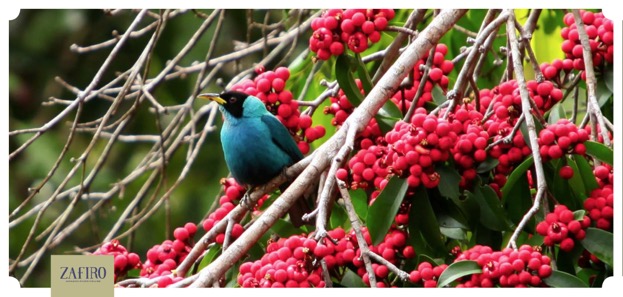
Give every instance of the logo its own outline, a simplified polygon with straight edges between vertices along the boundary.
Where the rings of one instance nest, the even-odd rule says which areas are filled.
[[[61,266],[61,274],[60,279],[63,280],[78,282],[99,282],[105,279],[107,273],[107,269],[103,266],[97,267],[85,267],[81,266],[76,268],[76,267]]]
[[[113,256],[95,255],[53,255],[51,263],[51,297],[83,297],[87,295],[90,297],[111,297],[114,293],[114,264]]]

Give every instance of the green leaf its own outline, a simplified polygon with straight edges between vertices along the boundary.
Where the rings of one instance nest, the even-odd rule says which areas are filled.
[[[544,283],[551,287],[558,288],[583,287],[588,287],[586,283],[585,283],[577,277],[565,272],[554,270],[549,277],[543,279]]]
[[[141,269],[132,269],[128,271],[126,276],[129,278],[139,278],[140,276]]]
[[[379,115],[394,119],[394,123],[398,120],[402,119],[402,113],[398,107],[393,101],[389,100],[388,100],[379,111],[378,115],[376,117],[378,122],[378,117]]]
[[[382,116],[380,113],[375,116],[376,120],[382,133],[384,134],[392,130],[395,124],[401,118],[395,118],[386,116]]]
[[[584,209],[580,209],[573,212],[575,221],[576,220],[583,220],[584,216],[586,215],[586,211]]]
[[[600,229],[591,227],[586,230],[586,236],[581,242],[582,246],[587,250],[593,254],[600,260],[612,267],[614,263],[613,260],[613,234],[607,231]]]
[[[198,267],[198,271],[208,266],[214,260],[221,250],[221,245],[213,245],[205,254]]]
[[[355,60],[357,71],[358,77],[360,80],[362,84],[365,94],[369,94],[373,86],[372,85],[372,80],[368,71],[364,63],[363,62],[359,53],[358,52],[355,56]]]
[[[468,226],[462,222],[461,222],[454,217],[449,214],[438,212],[437,213],[437,217],[440,227],[451,228],[457,228],[468,229]]]
[[[376,245],[380,243],[390,228],[399,209],[408,188],[408,185],[406,179],[402,179],[394,175],[389,181],[389,182],[370,207],[367,214],[366,221],[373,245]]]
[[[345,54],[338,56],[335,66],[335,72],[338,83],[341,88],[351,104],[354,106],[358,106],[363,101],[364,97],[361,93],[356,84],[355,79],[352,72],[354,70],[352,66],[351,60],[353,58]]]
[[[499,163],[499,160],[491,157],[487,157],[487,159],[483,162],[478,165],[476,169],[477,173],[486,173],[490,171],[496,167]]]
[[[586,148],[586,153],[591,156],[603,162],[613,165],[613,151],[606,146],[600,143],[592,141],[586,141],[584,144]]]
[[[420,185],[415,192],[409,214],[410,221],[409,228],[410,234],[415,234],[416,232],[420,232],[427,245],[428,245],[435,251],[441,251],[445,249],[445,245],[443,239],[435,213],[431,204],[426,190]]]
[[[530,145],[529,130],[526,123],[528,121],[524,120],[520,126],[519,132],[520,130],[525,142],[529,147]],[[535,126],[536,133],[538,136],[539,132],[543,129],[543,126],[539,120],[535,119],[535,118],[532,114],[530,115],[533,119]]]
[[[433,102],[434,102],[438,105],[440,105],[447,101],[447,97],[444,93],[444,92],[439,85],[435,85],[432,90],[432,94]]]
[[[435,167],[436,172],[438,172],[440,176],[440,180],[438,188],[442,196],[453,199],[457,199],[460,194],[459,185],[461,177],[457,171],[453,168],[449,166],[442,164]]]
[[[553,106],[549,113],[548,122],[549,124],[553,124],[557,122],[560,119],[566,118],[566,114],[562,105],[563,104],[558,103]]]
[[[467,235],[465,230],[463,229],[454,227],[450,228],[444,227],[440,227],[440,232],[445,236],[450,238],[459,240],[463,240],[467,239]]]
[[[578,155],[573,155],[572,158],[575,162],[578,168],[578,174],[581,178],[585,187],[585,194],[588,196],[594,189],[598,188],[598,184],[593,173],[593,169],[588,162],[584,156]]]
[[[484,187],[478,186],[474,187],[473,193],[468,193],[468,195],[474,198],[480,206],[480,223],[487,228],[498,231],[504,231],[509,229],[509,225],[505,216],[505,212],[497,195],[493,189],[487,185],[483,186]]]
[[[505,209],[508,217],[513,223],[518,224],[526,213],[532,206],[532,197],[529,186],[527,176],[524,174],[514,181],[512,187],[503,187],[507,190],[503,194],[503,200]],[[527,230],[533,230],[535,224],[535,220],[533,216],[526,227]]]
[[[340,207],[335,203],[334,202],[334,206],[331,211],[331,215],[329,220],[329,224],[331,229],[334,229],[338,227],[342,227],[347,230],[350,226],[350,222],[348,220],[348,216],[344,208]],[[348,226],[346,225],[347,223],[348,221]]]
[[[291,223],[287,221],[282,219],[278,219],[275,223],[271,229],[274,233],[281,237],[288,237],[293,235],[302,233],[301,229],[297,228]]]
[[[506,197],[508,194],[510,189],[512,189],[517,181],[519,179],[526,176],[525,175],[526,171],[534,164],[532,156],[530,156],[525,160],[520,164],[520,165],[515,168],[509,176],[506,183],[505,184],[503,188],[502,186],[501,192],[503,193],[503,197]]]
[[[547,180],[547,184],[550,185],[549,190],[552,192],[553,196],[557,198],[559,203],[563,204],[567,206],[571,209],[576,209],[582,207],[577,200],[571,192],[570,187],[570,182],[560,176],[559,172],[564,163],[562,159],[555,159],[548,162],[549,166],[544,166],[545,177],[552,180]]]
[[[427,262],[433,265],[433,266],[437,266],[442,264],[444,263],[443,259],[435,258],[425,254],[420,254],[418,257],[418,264],[422,263],[423,262]]]
[[[572,168],[574,173],[572,177],[568,181],[568,183],[576,197],[578,198],[577,201],[581,204],[587,195],[586,188],[584,184],[583,178],[581,175],[580,170],[573,157],[567,159],[567,164]],[[592,171],[591,174],[592,176]]]
[[[598,81],[604,81],[606,86],[610,92],[614,92],[614,82],[613,67],[608,67],[608,68],[604,73],[603,79]]]
[[[364,282],[363,282],[361,277],[359,277],[356,273],[349,269],[345,269],[345,271],[344,275],[341,280],[340,284],[343,286],[347,288],[362,287],[367,287]]]
[[[607,104],[607,103],[612,96],[614,94],[611,88],[612,87],[607,85],[606,79],[598,79],[597,82],[595,92],[596,97],[598,104],[600,108]]]
[[[363,189],[356,189],[358,190],[353,190],[349,191],[351,198],[355,211],[361,220],[365,223],[365,219],[367,215],[368,211],[368,208],[367,195]]]
[[[478,265],[476,261],[459,261],[451,264],[445,269],[439,277],[437,287],[445,287],[454,281],[464,276],[480,273],[482,273],[482,268]]]

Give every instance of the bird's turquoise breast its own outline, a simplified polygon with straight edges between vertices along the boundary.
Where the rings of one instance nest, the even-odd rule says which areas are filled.
[[[271,132],[266,125],[264,125],[259,117],[253,118],[244,118],[234,123],[226,121],[221,131],[221,140],[226,161],[232,176],[240,183],[253,186],[264,184],[279,173],[286,167],[294,163],[291,157],[281,149],[272,141]]]

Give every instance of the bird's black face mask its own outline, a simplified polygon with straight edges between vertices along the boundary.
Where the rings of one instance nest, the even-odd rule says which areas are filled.
[[[228,111],[233,117],[240,118],[243,116],[243,105],[245,100],[249,95],[241,92],[235,91],[228,91],[220,94],[210,93],[202,94],[198,96],[198,98],[211,100],[216,102],[222,105],[224,109]]]

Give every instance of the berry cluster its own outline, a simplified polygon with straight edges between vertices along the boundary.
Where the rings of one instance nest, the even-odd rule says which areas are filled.
[[[388,151],[387,147],[380,145],[372,145],[370,141],[362,141],[362,148],[349,160],[348,165],[352,175],[351,178],[352,181],[350,185],[352,189],[362,188],[366,189],[373,186],[378,189],[382,188],[387,182],[386,178],[389,173],[387,166],[385,163]],[[347,181],[348,173],[346,169],[340,168],[336,174],[337,178]]]
[[[613,188],[611,184],[609,184],[592,191],[590,196],[584,202],[584,208],[591,220],[595,222],[597,228],[603,229],[611,232],[613,225]],[[597,171],[599,167],[594,170]]]
[[[328,231],[328,236],[337,243],[332,242],[328,237],[319,242],[301,235],[295,235],[269,243],[266,249],[266,254],[260,259],[253,262],[245,262],[240,267],[240,273],[237,280],[240,287],[325,287],[323,279],[319,260],[324,260],[329,270],[333,269],[337,266],[343,266],[352,262],[355,257],[355,248],[350,236],[341,228]]]
[[[609,164],[603,163],[602,164],[595,167],[593,171],[593,172],[600,187],[603,187],[607,185],[613,185],[613,168]]]
[[[593,65],[596,67],[602,66],[607,63],[613,63],[613,22],[605,17],[602,12],[595,13],[588,11],[580,11],[585,30],[589,40],[593,61]],[[561,31],[561,36],[565,39],[562,44],[561,47],[567,58],[573,60],[573,67],[578,70],[584,70],[583,50],[574,17],[572,13],[567,13],[563,19],[566,26]],[[584,79],[584,72],[582,76]]]
[[[220,197],[219,202],[220,206],[205,219],[202,224],[203,229],[207,232],[211,230],[217,223],[228,215],[231,210],[235,207],[234,203],[240,200],[244,195],[245,191],[244,187],[240,186],[233,178],[225,178],[220,181],[223,186],[223,191],[224,195]],[[232,239],[238,238],[244,231],[243,226],[238,223],[235,223],[232,229]],[[219,233],[215,238],[216,243],[223,244],[225,237],[225,233]],[[256,208],[259,208],[268,197],[268,195],[264,195],[257,203]]]
[[[323,112],[326,114],[330,114],[334,115],[332,122],[332,126],[341,126],[348,117],[353,112],[355,107],[348,99],[342,89],[339,89],[337,96],[333,97],[329,97],[331,105],[325,108]],[[373,117],[368,124],[358,135],[358,139],[367,139],[375,141],[382,135],[382,133],[376,121]],[[361,81],[357,78],[355,82],[361,94],[365,96]]]
[[[367,229],[362,227],[362,233],[366,242],[369,246],[370,251],[381,256],[386,260],[393,264],[398,264],[401,260],[414,258],[416,256],[415,251],[412,246],[407,245],[407,233],[403,230],[392,227],[386,235],[382,242],[375,246],[371,244],[371,238]],[[378,287],[390,287],[390,272],[387,266],[379,264],[373,263],[372,267],[374,271]],[[369,286],[369,276],[365,268],[361,255],[361,251],[358,247],[358,244],[355,244],[356,249],[355,256],[352,261],[357,270],[357,274],[361,277],[364,283]],[[355,240],[355,234],[352,230],[347,236]]]
[[[499,162],[495,169],[497,174],[510,174],[514,166],[521,163],[525,157],[531,154],[531,151],[528,145],[526,144],[522,133],[518,130],[512,137],[511,141],[508,143],[502,142],[492,147],[489,153],[490,156],[498,160]],[[493,136],[492,141],[495,142],[510,135],[514,127],[506,121],[501,121],[498,119],[493,118],[488,120],[487,120],[483,126],[489,135]]]
[[[575,124],[566,119],[561,119],[539,132],[538,142],[540,147],[540,153],[544,162],[562,157],[566,154],[574,154],[585,155],[586,149],[584,142],[588,140],[588,133],[583,129],[578,129]]]
[[[438,44],[435,49],[433,61],[428,73],[428,77],[423,88],[423,92],[416,102],[416,107],[423,107],[426,102],[432,101],[432,89],[437,84],[444,92],[447,91],[449,80],[447,76],[454,68],[453,61],[444,59],[449,49],[445,44]],[[421,79],[424,74],[426,63],[429,55],[428,51],[422,58],[415,63],[412,74],[409,79],[413,81],[409,86],[401,88],[398,92],[395,93],[391,99],[403,112],[406,112],[410,107],[415,97],[420,84]]]
[[[297,101],[293,99],[293,95],[289,90],[285,89],[286,83],[290,76],[290,72],[288,68],[284,67],[279,67],[273,71],[265,71],[261,67],[256,69],[257,76],[253,80],[249,79],[245,79],[232,86],[230,90],[239,91],[257,97],[266,105],[267,110],[274,114],[295,138],[300,149],[303,154],[309,153],[309,143],[324,136],[326,131],[322,124],[311,128],[312,122],[311,117],[300,114],[299,106]]]
[[[453,157],[462,172],[460,184],[461,187],[466,187],[468,183],[475,179],[477,174],[475,169],[477,164],[485,161],[487,157],[485,149],[488,145],[489,134],[483,130],[482,126],[470,124],[464,134],[461,134],[452,150]]]
[[[556,244],[559,244],[561,250],[569,252],[575,247],[575,240],[582,240],[586,235],[585,229],[589,227],[591,223],[591,219],[586,216],[581,220],[576,220],[572,211],[570,210],[564,205],[559,204],[555,206],[554,211],[546,215],[545,221],[539,222],[536,227],[536,232],[544,237],[544,244],[547,246],[552,246]]]
[[[92,255],[110,255],[114,256],[114,283],[126,276],[128,271],[134,269],[141,268],[142,266],[139,256],[135,253],[129,253],[127,250],[118,240],[114,239],[101,245]]]
[[[159,244],[155,245],[147,251],[147,261],[143,264],[140,275],[152,278],[167,275],[171,275],[173,270],[184,260],[194,245],[193,241],[193,237],[197,230],[197,226],[192,223],[186,223],[184,227],[179,227],[174,230],[174,240],[166,240]]]
[[[314,19],[311,24],[313,32],[309,40],[309,47],[316,55],[317,59],[323,60],[327,60],[332,56],[338,56],[343,54],[345,47],[356,53],[360,53],[369,48],[369,42],[373,44],[379,41],[381,37],[380,32],[384,30],[387,26],[389,21],[394,17],[395,13],[393,9],[329,9],[324,12],[321,17]]]
[[[534,80],[527,81],[527,87],[530,93],[530,96],[541,113],[547,111],[552,108],[552,106],[562,100],[563,96],[563,92],[558,88],[551,82],[546,80],[540,83]]]
[[[482,273],[472,274],[471,277],[463,277],[460,283],[457,287],[492,287],[496,286],[505,287],[539,287],[544,286],[543,279],[548,277],[552,274],[551,259],[529,245],[523,245],[517,250],[507,248],[501,251],[493,251],[491,247],[479,245],[477,245],[460,254],[455,261],[469,260],[476,261],[479,266],[482,267]]]
[[[481,110],[486,110],[489,105],[493,103],[493,110],[496,117],[500,120],[505,120],[509,119],[514,121],[521,115],[522,111],[521,97],[518,84],[516,80],[509,80],[490,90],[487,89],[481,90],[480,95]],[[540,83],[534,80],[526,82],[530,97],[534,102],[541,114],[549,110],[553,105],[562,100],[563,95],[562,91],[551,82],[546,80]]]
[[[317,245],[316,241],[299,235],[294,235],[286,239],[287,238],[283,238],[268,245],[266,251],[262,258],[253,262],[246,262],[242,264],[239,269],[240,274],[237,279],[238,284],[242,287],[261,287],[265,288],[292,287],[324,287],[324,282],[321,276],[320,267],[315,267],[314,259],[314,255]]]
[[[455,144],[458,138],[457,133],[462,132],[462,125],[458,122],[450,122],[432,115],[428,115],[424,108],[417,108],[409,123],[402,121],[397,122],[393,130],[389,131],[385,137],[389,147],[388,160],[391,172],[406,178],[410,187],[414,188],[422,184],[429,189],[438,186],[440,175],[435,171],[434,164],[447,161],[450,155],[450,150]]]
[[[566,75],[571,72],[574,68],[573,60],[569,59],[559,60],[561,59],[553,59],[552,63],[544,62],[540,65],[540,69],[545,79],[552,81],[558,86],[562,86],[564,83],[565,74]],[[561,78],[561,74],[563,74],[562,80]]]
[[[431,263],[427,262],[421,262],[416,270],[411,271],[409,275],[409,279],[411,283],[419,284],[426,288],[433,288],[437,287],[437,282],[439,277],[448,266],[449,265],[443,264],[433,267]]]

